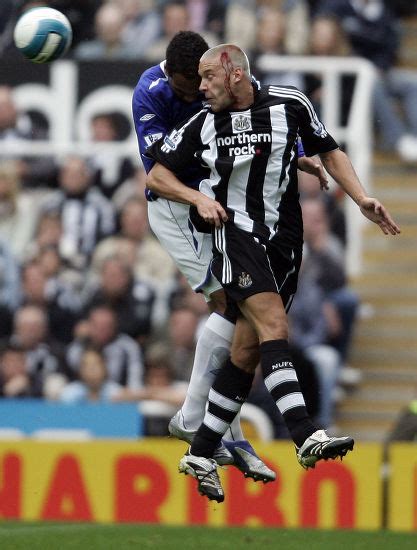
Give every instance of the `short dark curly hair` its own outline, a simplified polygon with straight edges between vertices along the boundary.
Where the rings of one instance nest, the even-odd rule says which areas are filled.
[[[166,52],[166,71],[169,76],[178,73],[188,78],[195,78],[198,72],[198,68],[200,57],[210,48],[205,40],[197,33],[190,31],[179,31],[172,39],[168,45]]]

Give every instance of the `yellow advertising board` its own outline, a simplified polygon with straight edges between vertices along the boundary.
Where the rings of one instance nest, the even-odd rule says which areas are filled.
[[[225,503],[215,505],[197,493],[195,479],[178,474],[177,465],[186,448],[184,444],[175,440],[150,438],[136,442],[114,441],[66,442],[61,443],[36,441],[0,442],[0,517],[9,519],[117,522],[141,522],[177,525],[195,524],[218,525],[252,525],[298,527],[377,529],[381,527],[382,499],[380,476],[382,453],[378,444],[360,444],[342,461],[320,462],[314,470],[304,471],[297,463],[293,446],[285,441],[256,445],[258,452],[277,473],[277,481],[269,484],[256,483],[243,477],[233,466],[220,471],[226,495]]]
[[[388,454],[389,468],[388,503],[387,525],[390,529],[397,530],[417,531],[417,445],[414,443],[396,443],[390,446]]]

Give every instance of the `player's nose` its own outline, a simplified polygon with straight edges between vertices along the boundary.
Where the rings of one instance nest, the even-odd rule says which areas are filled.
[[[201,92],[205,92],[207,90],[207,86],[205,80],[206,79],[202,79],[200,84],[199,89]]]

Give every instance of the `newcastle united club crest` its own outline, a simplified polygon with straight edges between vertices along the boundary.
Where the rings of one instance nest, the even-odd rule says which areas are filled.
[[[252,281],[251,277],[248,273],[244,272],[243,272],[239,275],[238,280],[238,286],[243,289],[246,288],[250,287],[252,285]]]

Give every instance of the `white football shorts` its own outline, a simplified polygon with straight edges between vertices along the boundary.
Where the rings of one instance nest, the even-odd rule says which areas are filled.
[[[207,301],[213,292],[222,288],[220,282],[211,274],[210,265],[212,258],[212,239],[211,234],[202,233],[197,231],[189,218],[189,205],[167,200],[160,197],[155,201],[148,202],[148,216],[151,229],[165,250],[170,254],[178,268],[186,278],[193,290],[203,292]]]

